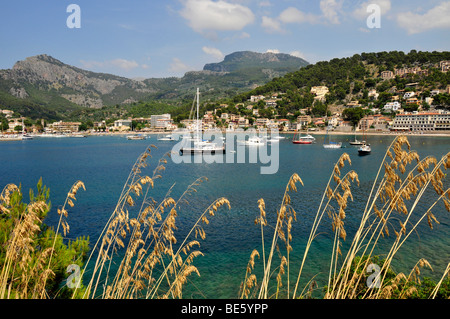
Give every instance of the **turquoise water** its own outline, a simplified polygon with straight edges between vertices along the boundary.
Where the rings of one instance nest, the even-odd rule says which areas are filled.
[[[357,149],[346,143],[353,137],[336,135],[335,141],[343,141],[346,148],[335,150],[326,150],[322,147],[324,136],[317,136],[317,143],[312,145],[295,145],[288,139],[279,142],[280,160],[278,174],[260,175],[261,164],[217,164],[175,164],[169,160],[163,173],[163,178],[156,183],[151,195],[158,201],[164,197],[169,188],[173,186],[171,196],[177,199],[191,183],[203,175],[209,179],[197,188],[198,192],[188,198],[190,205],[181,207],[177,224],[181,235],[191,228],[193,220],[217,198],[225,197],[231,202],[231,210],[223,209],[210,219],[210,223],[205,229],[207,236],[200,249],[206,255],[197,259],[195,263],[202,277],[191,276],[184,296],[196,298],[236,298],[243,279],[250,254],[255,248],[261,252],[261,241],[260,228],[253,223],[259,212],[257,201],[262,197],[265,201],[269,222],[275,219],[276,210],[280,205],[287,182],[293,173],[298,173],[305,185],[292,195],[292,205],[298,214],[298,220],[293,227],[292,273],[297,274],[296,261],[301,258],[318,205],[335,163],[343,152],[348,152],[352,161],[351,168],[358,173],[361,185],[352,187],[354,200],[347,208],[346,228],[349,242],[359,222],[359,212],[364,209],[367,197],[386,149],[394,136],[371,136],[367,138],[372,147],[372,155],[363,157],[358,156]],[[51,190],[52,210],[45,223],[55,225],[57,221],[56,209],[63,204],[67,193],[74,182],[81,179],[86,186],[86,192],[80,191],[74,208],[69,209],[70,239],[83,235],[90,237],[92,243],[97,239],[114,208],[130,170],[138,157],[150,143],[159,147],[153,150],[148,169],[145,173],[150,175],[158,160],[174,146],[173,142],[157,141],[155,136],[147,140],[129,141],[119,136],[105,136],[82,139],[35,139],[31,141],[5,142],[0,143],[0,188],[9,183],[21,184],[26,195],[29,188],[34,188],[40,177]],[[395,270],[408,272],[421,257],[425,258],[432,264],[434,271],[426,274],[436,278],[440,277],[450,259],[450,216],[441,203],[435,208],[434,213],[441,224],[431,231],[425,222],[416,236],[412,236],[396,259]],[[333,234],[327,217],[310,254],[303,277],[308,280],[316,275],[320,285],[327,284],[319,279],[327,275]],[[421,157],[431,155],[440,158],[450,150],[450,138],[411,136],[408,140]],[[427,209],[420,205],[416,210]],[[449,187],[448,177],[445,186]],[[350,168],[346,165],[345,172]]]

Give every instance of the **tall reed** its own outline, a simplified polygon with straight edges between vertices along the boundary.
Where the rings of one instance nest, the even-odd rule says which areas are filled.
[[[30,203],[26,204],[22,202],[23,195],[20,187],[10,184],[5,187],[0,195],[1,231],[5,241],[2,248],[0,283],[0,299],[40,299],[49,298],[49,286],[47,282],[51,281],[51,287],[57,287],[53,281],[56,276],[60,276],[68,265],[64,264],[78,253],[77,249],[72,249],[70,240],[68,247],[63,244],[63,237],[59,234],[61,226],[64,231],[64,237],[70,231],[66,218],[68,214],[66,207],[68,203],[72,208],[76,199],[75,195],[80,187],[84,188],[84,184],[79,181],[73,185],[62,208],[57,210],[60,216],[56,231],[43,225],[43,221],[50,209],[49,196],[49,189],[42,185],[42,178],[37,185],[38,192],[36,196],[30,190]],[[56,254],[60,254],[57,259],[53,258]]]
[[[264,198],[258,200],[259,213],[255,221],[261,231],[261,250],[253,249],[239,292],[239,298],[310,298],[319,287],[314,277],[303,279],[314,241],[319,240],[319,227],[329,227],[333,234],[327,278],[321,297],[326,299],[377,298],[406,298],[416,293],[414,283],[419,282],[420,268],[433,268],[425,258],[419,259],[408,274],[392,274],[391,268],[399,251],[425,220],[431,229],[439,222],[433,211],[442,203],[450,212],[450,189],[444,189],[445,171],[450,167],[450,152],[439,160],[429,156],[421,160],[404,136],[398,136],[389,146],[377,172],[363,210],[359,212],[359,224],[349,237],[346,230],[346,212],[349,201],[353,201],[352,188],[359,186],[358,174],[352,170],[343,171],[351,162],[350,156],[344,152],[335,164],[315,213],[311,217],[313,221],[303,254],[296,256],[292,246],[293,228],[299,217],[290,198],[303,182],[298,174],[293,174],[287,183],[280,206],[276,212],[275,226],[269,225]],[[225,198],[217,199],[201,212],[181,240],[178,237],[177,221],[181,205],[208,179],[200,176],[176,199],[171,196],[173,185],[161,200],[157,201],[150,196],[155,184],[161,177],[170,154],[163,155],[150,175],[143,174],[151,154],[152,144],[136,161],[125,183],[114,210],[93,247],[82,273],[86,287],[76,286],[71,297],[96,298],[112,299],[149,298],[183,298],[183,288],[192,274],[201,275],[194,263],[196,258],[203,255],[199,248],[206,235],[204,227],[224,205],[230,209],[230,202]],[[0,195],[0,214],[7,216],[14,224],[0,275],[0,298],[47,298],[46,287],[55,274],[52,265],[57,237],[61,227],[64,235],[69,231],[66,205],[73,206],[77,191],[85,185],[80,180],[71,187],[64,204],[58,211],[59,219],[53,245],[35,254],[34,242],[44,215],[49,210],[45,196],[38,196],[19,213],[13,209],[21,193],[16,185],[7,185]],[[393,235],[392,240],[381,262],[376,254],[382,238]],[[440,280],[431,292],[428,298],[436,298],[439,289],[450,272],[450,261]],[[367,270],[376,263],[379,268],[373,281],[377,284],[375,288],[369,285]],[[424,195],[432,187],[437,196],[432,202]],[[258,262],[262,264],[261,279],[254,273]],[[19,271],[21,275],[20,281],[16,278]],[[424,210],[420,204],[428,206]]]
[[[443,190],[443,181],[446,175],[442,172],[450,167],[450,152],[438,160],[433,157],[426,157],[421,161],[416,151],[411,151],[408,139],[404,136],[398,136],[389,146],[379,168],[366,202],[364,210],[360,212],[360,222],[345,253],[342,244],[348,238],[345,227],[346,211],[349,199],[353,201],[352,190],[352,183],[359,185],[358,174],[350,169],[343,177],[341,171],[347,162],[351,165],[350,157],[345,152],[339,159],[333,169],[314,218],[303,256],[299,265],[291,264],[292,239],[291,235],[292,221],[296,219],[296,214],[290,203],[289,191],[297,191],[295,184],[302,181],[298,175],[294,174],[289,181],[280,207],[277,211],[277,217],[270,248],[264,245],[264,229],[267,225],[264,199],[258,201],[260,213],[256,221],[261,227],[262,253],[256,250],[252,253],[241,289],[240,297],[247,298],[254,296],[260,298],[303,298],[311,296],[312,289],[317,287],[314,278],[310,278],[306,286],[301,290],[300,283],[313,241],[317,239],[319,226],[329,218],[334,237],[330,253],[328,280],[323,298],[330,299],[353,298],[388,298],[392,296],[392,291],[401,287],[400,298],[412,294],[412,290],[405,290],[409,283],[418,279],[413,275],[420,272],[419,267],[432,267],[423,257],[414,267],[410,275],[398,274],[396,278],[387,280],[387,276],[397,253],[412,234],[417,231],[419,224],[426,218],[430,228],[438,221],[432,211],[439,202],[443,202],[447,210],[450,211],[450,189]],[[379,289],[374,289],[368,282],[367,270],[377,257],[374,253],[379,246],[380,237],[390,236],[391,232],[395,234],[392,245],[385,255],[375,280],[380,284]],[[438,196],[426,210],[417,212],[418,205],[424,197],[425,192],[431,184]],[[273,255],[280,239],[285,243],[286,253],[280,255],[280,265],[273,270]],[[263,274],[260,280],[252,273],[255,266],[255,256],[262,255]],[[295,267],[299,267],[294,285],[292,287],[291,271]],[[287,286],[281,295],[282,278],[283,274]],[[269,294],[269,286],[273,286],[277,293]],[[435,290],[430,298],[437,296]],[[448,274],[449,266],[443,276]]]
[[[149,196],[156,181],[161,177],[160,173],[165,170],[168,154],[159,160],[152,176],[141,175],[143,168],[147,167],[147,159],[151,157],[152,144],[137,160],[130,173],[116,206],[95,246],[85,267],[84,274],[88,266],[92,268],[84,298],[124,299],[135,298],[183,298],[182,288],[191,274],[201,275],[193,263],[194,259],[203,254],[197,249],[200,245],[199,239],[205,239],[206,235],[203,226],[209,223],[209,219],[223,206],[230,208],[230,202],[225,198],[220,198],[211,203],[200,215],[180,244],[176,236],[176,224],[180,203],[186,201],[186,197],[197,191],[196,187],[207,180],[203,177],[199,178],[191,184],[177,200],[169,196],[171,189],[159,203]],[[134,218],[129,210],[134,207],[137,211]],[[94,253],[98,254],[94,261]]]

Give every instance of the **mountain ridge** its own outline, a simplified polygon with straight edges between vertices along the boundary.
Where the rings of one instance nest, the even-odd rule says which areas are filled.
[[[101,108],[108,105],[128,104],[142,100],[150,101],[155,100],[165,100],[175,102],[192,95],[192,90],[196,87],[200,87],[205,91],[210,92],[211,98],[229,96],[252,89],[266,83],[276,77],[295,71],[309,63],[302,59],[284,54],[276,54],[258,53],[250,51],[242,51],[227,55],[222,62],[214,64],[206,64],[203,70],[188,72],[181,78],[152,78],[136,80],[111,74],[93,72],[69,65],[47,54],[42,54],[30,57],[15,63],[11,69],[0,70],[0,107],[8,108],[8,104],[19,105],[35,108],[35,104],[44,109],[49,107],[55,117],[64,117],[65,113],[75,110],[79,107],[90,108]],[[208,70],[221,63],[226,71]]]

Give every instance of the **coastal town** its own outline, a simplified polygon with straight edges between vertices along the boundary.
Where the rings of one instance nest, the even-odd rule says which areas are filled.
[[[328,107],[326,114],[318,115],[311,110],[318,103],[326,103],[330,89],[326,86],[311,86],[310,93],[315,97],[311,107],[300,109],[295,114],[287,113],[284,118],[277,114],[277,108],[285,93],[279,92],[268,95],[252,95],[245,103],[221,104],[204,112],[201,118],[203,130],[212,130],[233,131],[237,129],[277,130],[281,133],[304,131],[319,133],[328,131],[341,134],[352,133],[362,133],[366,134],[377,133],[441,134],[450,133],[450,113],[440,102],[442,96],[450,95],[450,84],[444,89],[424,89],[417,83],[407,83],[403,89],[398,89],[394,86],[387,91],[389,99],[384,98],[385,104],[374,106],[381,96],[376,87],[365,91],[365,106],[355,96],[339,107]],[[196,119],[183,119],[176,123],[170,114],[156,114],[149,117],[109,119],[90,123],[58,121],[51,123],[41,120],[34,121],[29,118],[18,116],[12,110],[4,109],[0,111],[1,121],[1,136],[3,140],[13,135],[26,134],[30,135],[75,134],[124,134],[133,132],[154,133],[171,132],[181,128],[193,131],[196,125]],[[419,66],[415,67],[381,71],[379,75],[379,82],[385,82],[395,78],[414,74],[427,77],[429,70]],[[450,61],[441,61],[437,66],[444,74],[450,70]],[[349,119],[348,112],[353,109],[361,109],[364,113],[358,118]]]

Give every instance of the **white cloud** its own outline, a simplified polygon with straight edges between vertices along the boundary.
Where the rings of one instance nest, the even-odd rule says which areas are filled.
[[[424,14],[419,14],[411,12],[400,13],[397,17],[397,21],[400,27],[401,27],[408,31],[409,34],[415,34],[428,31],[434,29],[445,29],[450,28],[450,1],[446,1],[441,3]]]
[[[216,59],[219,60],[223,60],[224,56],[225,56],[219,49],[210,47],[203,47],[202,49],[206,54],[210,55]]]
[[[391,9],[392,5],[391,4],[391,0],[370,0],[366,2],[365,2],[359,7],[353,11],[353,16],[358,19],[365,19],[369,16],[370,12],[368,14],[367,10],[368,6],[372,4],[375,4],[379,6],[381,10],[381,14],[384,15],[388,13]]]
[[[100,68],[104,67],[104,62],[92,61],[81,60],[80,62],[82,67],[82,68],[87,69]]]
[[[139,64],[135,61],[131,61],[123,59],[116,59],[109,62],[112,65],[124,70],[128,71],[133,69],[139,67]]]
[[[340,24],[338,13],[341,11],[342,7],[342,1],[330,0],[321,0],[320,3],[320,8],[324,16],[327,20],[333,24]]]
[[[325,24],[330,23],[335,24],[339,24],[339,14],[342,14],[342,0],[339,1],[335,0],[321,0],[320,3],[321,15],[317,15],[310,13],[306,13],[294,7],[290,7],[281,12],[277,18],[271,18],[264,15],[262,25],[266,30],[268,32],[273,33],[277,32],[280,33],[284,33],[283,24],[300,24],[304,23],[315,24]]]
[[[260,7],[270,7],[273,5],[269,2],[271,1],[261,1],[259,4]]]
[[[239,31],[249,24],[253,23],[255,19],[253,12],[249,8],[239,4],[231,3],[221,0],[217,1],[207,0],[183,0],[184,7],[180,13],[188,22],[189,26],[195,31],[201,33],[215,31]]]
[[[302,52],[298,51],[294,51],[289,54],[295,57],[301,58],[305,60],[306,60],[305,56]]]
[[[173,58],[171,65],[170,63],[169,71],[176,73],[180,73],[185,72],[189,70],[189,67],[185,64],[179,59],[177,58]]]
[[[318,22],[319,20],[321,18],[312,14],[307,14],[293,7],[289,7],[280,14],[279,19],[281,22],[286,23],[309,23],[313,24]]]
[[[265,52],[268,53],[272,53],[277,54],[281,52],[277,49],[269,49]]]
[[[111,60],[105,61],[89,61],[81,60],[80,62],[83,68],[88,69],[101,69],[118,68],[126,71],[130,71],[139,67],[145,69],[149,68],[149,66],[145,64],[141,65],[139,65],[136,61],[123,59],[118,58],[118,59]]]
[[[248,32],[243,32],[237,37],[240,39],[245,39],[250,38],[250,34],[246,33]]]
[[[136,27],[133,26],[128,24],[119,24],[118,26],[123,29],[130,31],[135,31],[137,30]]]
[[[284,31],[279,20],[278,19],[274,19],[266,16],[263,16],[262,19],[262,27],[269,33],[284,33]]]

